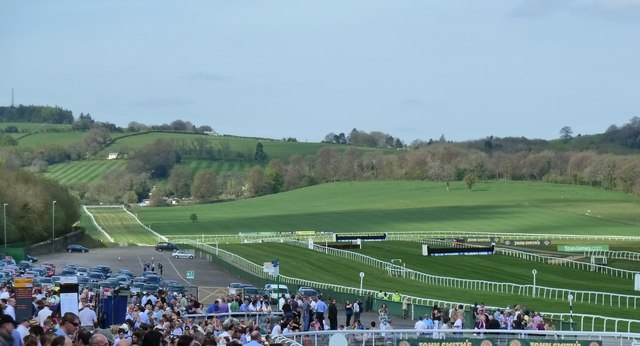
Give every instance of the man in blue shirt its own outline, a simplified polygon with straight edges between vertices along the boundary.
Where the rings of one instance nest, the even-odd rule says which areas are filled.
[[[318,321],[320,325],[320,330],[324,330],[324,316],[325,312],[327,312],[328,308],[327,304],[321,299],[324,298],[320,295],[321,296],[314,297],[314,301],[316,302],[315,307],[316,316],[315,316]]]

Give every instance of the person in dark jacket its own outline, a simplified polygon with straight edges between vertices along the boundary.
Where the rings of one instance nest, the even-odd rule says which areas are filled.
[[[328,308],[328,317],[331,331],[332,330],[337,330],[338,326],[338,310],[337,308],[335,299],[330,299],[330,302]]]

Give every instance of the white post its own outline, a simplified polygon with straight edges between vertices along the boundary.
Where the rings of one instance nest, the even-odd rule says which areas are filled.
[[[569,302],[570,316],[570,321],[569,319],[570,325],[570,330],[573,331],[573,325],[572,312],[573,314],[572,308],[572,304],[573,298],[574,298],[572,294],[569,294],[568,297]]]
[[[360,295],[364,294],[363,293],[363,279],[365,275],[364,271],[359,273],[360,279]]]
[[[535,269],[532,270],[533,278],[533,290],[532,295],[534,299],[536,296],[536,278],[537,270]]]
[[[56,200],[52,201],[52,252],[56,253],[55,252],[55,210]]]

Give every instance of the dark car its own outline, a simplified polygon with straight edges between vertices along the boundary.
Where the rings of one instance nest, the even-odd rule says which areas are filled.
[[[84,253],[89,252],[89,249],[83,246],[76,244],[71,244],[67,246],[67,252],[71,253],[72,252],[79,252]]]
[[[160,242],[156,244],[155,249],[155,250],[160,252],[165,251],[173,251],[178,250],[177,244],[176,246],[175,244],[168,242]]]
[[[106,276],[104,277],[109,278],[110,277],[112,272],[110,267],[105,265],[97,265],[93,267],[88,271],[96,271],[101,272]]]

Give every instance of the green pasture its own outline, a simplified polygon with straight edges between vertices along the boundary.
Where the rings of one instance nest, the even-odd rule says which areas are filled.
[[[349,260],[309,250],[304,248],[278,243],[265,243],[261,244],[226,244],[220,245],[222,249],[235,253],[255,263],[260,264],[278,258],[280,262],[280,271],[282,275],[301,278],[309,280],[359,288],[359,274],[362,270],[365,274],[363,288],[374,290],[382,290],[391,292],[398,290],[401,294],[445,300],[470,304],[482,302],[491,306],[511,306],[515,304],[525,304],[535,311],[556,312],[568,312],[568,303],[549,299],[536,298],[493,292],[483,292],[458,289],[451,287],[434,286],[396,277],[391,277],[383,270],[377,269]],[[573,307],[574,313],[587,314],[633,319],[637,319],[639,314],[638,310],[581,303],[576,302]],[[473,271],[484,271],[486,268],[478,269],[475,264],[479,256],[462,256],[457,260],[469,262],[462,273],[457,273],[455,269],[451,269],[448,276],[462,277]],[[563,287],[565,281],[555,282],[555,287]],[[598,280],[608,280],[608,277],[600,276]],[[448,264],[439,264],[446,269]],[[456,268],[465,267],[458,263]],[[585,283],[590,277],[586,276]]]
[[[82,140],[86,134],[85,132],[71,131],[65,132],[40,132],[18,138],[18,145],[21,147],[29,147],[44,146],[57,145],[65,147]]]
[[[198,171],[206,169],[213,171],[216,175],[220,175],[224,172],[241,171],[248,171],[254,164],[253,162],[239,161],[207,160],[187,160],[180,164],[180,165],[188,167],[191,172],[192,176],[195,176]]]
[[[60,132],[67,131],[72,131],[72,125],[68,124],[58,124],[36,123],[14,122],[0,122],[0,128],[4,129],[10,126],[14,126],[18,129],[20,133],[26,133],[47,132],[56,131]]]
[[[128,151],[132,149],[141,149],[159,139],[182,141],[189,143],[197,138],[203,138],[209,141],[215,149],[220,149],[223,143],[228,144],[231,155],[230,160],[238,159],[238,152],[244,156],[239,159],[253,158],[256,148],[257,143],[262,143],[264,152],[268,155],[268,159],[279,159],[284,162],[288,162],[289,158],[294,155],[299,155],[303,157],[316,153],[321,147],[330,147],[340,150],[346,150],[350,146],[333,144],[313,142],[286,142],[278,140],[223,136],[216,136],[188,133],[154,132],[145,132],[137,134],[132,134],[116,138],[114,142],[109,146],[102,150],[102,154],[106,156],[108,152]],[[358,147],[363,151],[375,151],[381,149]]]
[[[143,222],[154,224],[154,229],[162,234],[236,234],[240,232],[309,230],[343,232],[464,231],[551,234],[622,235],[638,236],[640,207],[638,198],[630,195],[585,186],[565,185],[531,182],[480,182],[471,192],[460,182],[453,182],[447,192],[444,183],[409,181],[371,181],[367,182],[342,182],[323,184],[278,194],[231,202],[196,205],[141,209],[140,215]],[[199,222],[193,223],[190,218],[191,213],[197,214]],[[586,210],[591,210],[591,215],[586,215]]]
[[[536,284],[540,286],[588,291],[609,292],[628,295],[637,295],[633,288],[633,280],[574,269],[567,267],[523,260],[514,257],[502,255],[472,256],[423,256],[421,250],[421,244],[416,242],[364,242],[361,250],[352,250],[353,251],[388,262],[392,259],[401,259],[407,268],[420,272],[440,276],[453,276],[457,278],[481,280],[497,282],[507,282],[526,285],[533,283],[532,269],[537,269]],[[640,270],[640,262],[636,262],[636,270]]]
[[[114,239],[116,243],[129,243],[141,245],[155,245],[160,239],[139,224],[132,216],[128,214],[121,208],[101,208],[88,208],[90,213],[93,215],[99,225]],[[103,241],[107,241],[107,238],[103,236],[97,229],[96,232]],[[87,223],[92,221],[87,216]]]
[[[64,185],[71,185],[79,183],[84,183],[89,184],[102,178],[104,174],[110,171],[123,170],[126,166],[127,160],[93,160],[89,161],[75,161],[53,165],[49,167],[45,176],[49,177],[59,182]]]

